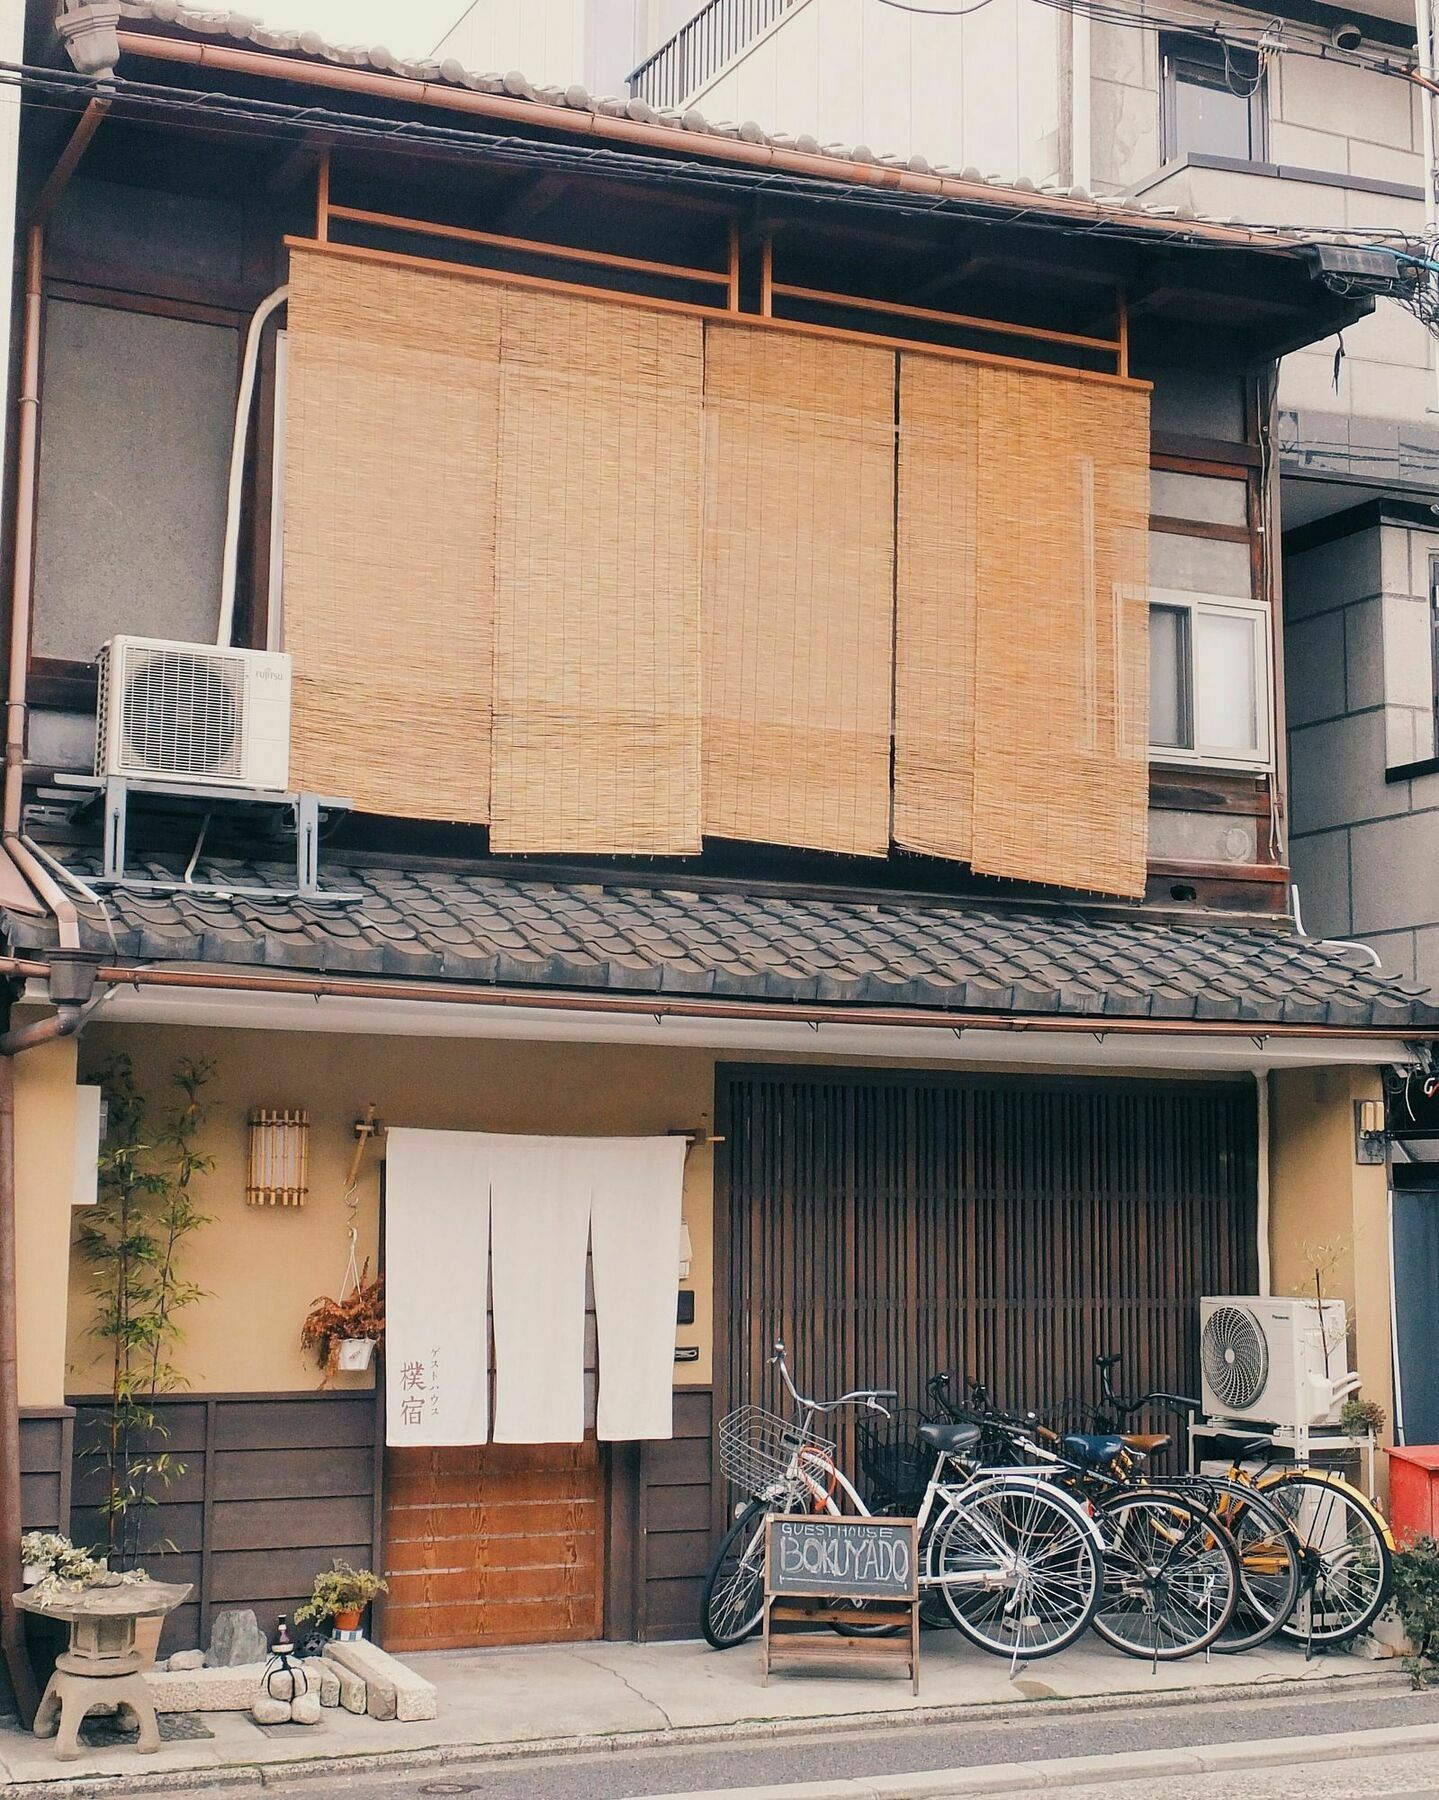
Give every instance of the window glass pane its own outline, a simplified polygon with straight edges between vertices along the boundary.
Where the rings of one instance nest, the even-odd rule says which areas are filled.
[[[1191,747],[1192,739],[1188,714],[1188,615],[1184,608],[1153,606],[1150,611],[1150,744],[1157,746],[1175,748]]]
[[[1206,752],[1228,751],[1253,755],[1258,753],[1259,685],[1260,672],[1257,663],[1258,632],[1254,620],[1246,616],[1201,610],[1195,616],[1194,688],[1198,746]]]
[[[1176,154],[1197,153],[1248,159],[1252,156],[1250,112],[1250,100],[1244,92],[1236,93],[1222,80],[1196,78],[1197,73],[1180,65],[1175,68],[1174,91],[1174,148]]]

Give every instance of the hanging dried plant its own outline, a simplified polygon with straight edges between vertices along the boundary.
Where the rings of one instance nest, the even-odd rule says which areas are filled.
[[[341,1344],[347,1340],[365,1339],[380,1340],[384,1335],[385,1319],[382,1276],[368,1281],[368,1259],[361,1272],[358,1285],[338,1300],[325,1296],[317,1297],[302,1327],[301,1346],[305,1349],[315,1349],[324,1373],[324,1386],[337,1372]]]

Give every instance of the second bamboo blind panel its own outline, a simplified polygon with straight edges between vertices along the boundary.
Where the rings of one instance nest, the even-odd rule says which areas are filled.
[[[680,854],[700,849],[700,705],[699,578],[702,341],[700,321],[576,297],[527,293],[507,298],[503,357],[498,534],[491,843],[499,852]]]
[[[976,574],[973,868],[977,872],[1068,888],[1135,897],[1143,894],[1146,874],[1148,669],[1147,543],[1149,430],[1147,390],[1073,381],[1040,373],[983,369],[975,395]]]
[[[285,449],[284,644],[294,657],[292,783],[351,799],[361,811],[477,823],[488,820],[493,602],[494,497],[501,301],[498,292],[474,281],[291,251]]]
[[[978,467],[977,441],[983,371],[971,364],[905,354],[900,358],[900,380],[895,707],[894,837],[902,848],[967,862],[973,854]]]
[[[880,857],[888,850],[894,530],[894,356],[886,350],[711,323],[707,326],[705,385],[707,463],[704,557],[704,825],[708,835]]]

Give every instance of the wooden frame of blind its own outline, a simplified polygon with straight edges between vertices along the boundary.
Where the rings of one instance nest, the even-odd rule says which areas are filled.
[[[331,157],[328,150],[321,156],[317,180],[315,239],[287,237],[284,244],[400,261],[419,267],[439,267],[479,279],[508,281],[538,288],[554,287],[635,304],[752,319],[772,329],[900,348],[920,345],[927,353],[1018,367],[1038,366],[1079,380],[1130,382],[1128,301],[1121,286],[1115,289],[1115,335],[1111,338],[782,283],[774,279],[774,239],[767,233],[760,241],[759,312],[744,311],[739,222],[732,218],[728,228],[727,261],[724,270],[666,262],[421,219],[338,203],[332,197]],[[401,235],[430,238],[605,270],[722,289],[724,301],[718,306],[634,294],[542,276],[524,276],[412,254],[337,243],[331,228],[337,221]],[[925,339],[780,318],[774,315],[774,299],[796,299],[849,311],[869,312],[900,325],[906,321],[1113,357],[1114,371],[1093,370],[930,343]]]

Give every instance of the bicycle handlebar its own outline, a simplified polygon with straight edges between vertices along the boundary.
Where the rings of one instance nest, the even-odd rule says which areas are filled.
[[[1125,1399],[1115,1393],[1113,1385],[1113,1370],[1124,1360],[1118,1352],[1095,1357],[1095,1365],[1100,1372],[1102,1398],[1118,1414],[1125,1417],[1153,1408],[1198,1415],[1203,1409],[1201,1402],[1190,1396],[1179,1395],[1162,1390],[1152,1390],[1135,1398]]]
[[[769,1362],[778,1368],[783,1382],[796,1406],[813,1412],[828,1413],[848,1404],[863,1404],[867,1409],[891,1416],[880,1401],[898,1399],[897,1390],[862,1389],[850,1391],[827,1403],[803,1395],[797,1390],[789,1373],[786,1349],[782,1341],[776,1341]]]

